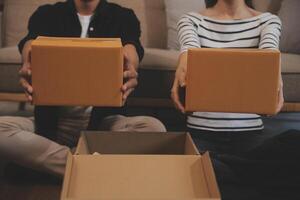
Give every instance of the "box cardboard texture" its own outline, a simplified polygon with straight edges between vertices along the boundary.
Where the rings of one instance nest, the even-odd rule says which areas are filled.
[[[246,113],[267,114],[271,115],[276,114],[276,110],[278,102],[279,79],[281,70],[280,66],[281,62],[280,57],[280,52],[276,50],[230,49],[207,49],[192,49],[188,51],[187,83],[186,92],[186,97],[185,101],[186,111],[219,112],[242,113]]]
[[[69,154],[66,169],[61,199],[84,200],[82,199],[97,200],[141,200],[145,199],[150,200],[174,200],[211,199],[218,200],[220,196],[210,158],[208,153],[202,156],[200,155],[189,134],[183,133],[112,133],[84,132],[79,141],[76,154],[74,155]],[[100,155],[93,155],[96,151]]]
[[[35,105],[50,105],[83,106],[109,106],[118,107],[122,106],[122,96],[121,89],[123,82],[123,57],[121,40],[116,38],[95,38],[91,39],[71,38],[56,38],[40,37],[32,42],[32,53],[31,57],[32,73],[32,82],[34,90],[33,101]]]

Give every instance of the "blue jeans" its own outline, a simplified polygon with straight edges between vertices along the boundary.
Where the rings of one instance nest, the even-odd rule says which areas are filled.
[[[259,145],[263,142],[265,138],[262,130],[257,131],[231,132],[219,132],[200,130],[192,129],[188,129],[196,145],[200,152],[204,152],[208,151],[220,154],[243,155],[241,154],[246,153],[253,149]]]

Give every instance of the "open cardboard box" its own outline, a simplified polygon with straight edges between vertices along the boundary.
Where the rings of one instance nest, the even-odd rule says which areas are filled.
[[[209,154],[200,155],[189,134],[183,133],[111,133],[85,132],[79,140],[78,147],[75,155],[69,155],[68,158],[61,199],[64,200],[81,200],[85,199],[94,200],[140,200],[144,199],[155,200],[170,200],[183,199],[188,200],[195,199],[199,200],[206,199],[220,199],[219,191],[210,159]],[[96,151],[98,155],[93,155]]]
[[[279,79],[281,71],[281,63],[280,52],[276,50],[232,49],[212,49],[203,48],[199,49],[189,49],[188,54],[187,81],[185,102],[186,106],[186,111],[219,112],[242,113],[251,113],[272,115],[276,114],[279,94]]]
[[[31,64],[32,68],[32,84],[34,89],[33,100],[35,105],[84,106],[100,106],[104,107],[109,106],[119,107],[122,106],[122,96],[121,89],[123,82],[123,52],[121,40],[116,38],[66,38],[44,37],[39,37],[32,42]]]

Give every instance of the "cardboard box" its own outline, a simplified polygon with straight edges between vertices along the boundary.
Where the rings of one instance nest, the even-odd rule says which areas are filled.
[[[123,57],[121,39],[103,39],[97,38],[91,39],[69,38],[56,38],[40,37],[32,42],[32,51],[31,62],[32,68],[32,83],[34,90],[33,99],[34,105],[50,105],[83,106],[122,106],[122,96],[121,89],[123,82]]]
[[[76,200],[88,199],[107,200],[111,199],[116,200],[143,200],[141,199],[155,200],[168,199],[172,200],[207,199],[220,199],[220,196],[211,162],[208,154],[201,156],[194,144],[189,134],[180,133],[105,133],[86,132],[81,136],[78,146],[76,155],[69,155],[66,170],[61,198],[63,200],[71,199]],[[96,151],[99,155],[93,155]]]
[[[219,112],[242,113],[248,113],[267,114],[271,115],[276,114],[276,109],[278,102],[279,79],[281,71],[280,66],[281,62],[280,57],[280,52],[275,50],[230,49],[210,49],[205,48],[201,49],[193,49],[189,50],[188,55],[187,83],[186,92],[186,111]]]

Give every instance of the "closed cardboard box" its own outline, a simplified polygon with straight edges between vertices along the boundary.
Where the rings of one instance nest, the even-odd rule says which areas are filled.
[[[32,54],[31,58],[32,72],[32,83],[34,90],[33,99],[34,105],[50,105],[83,106],[114,106],[118,107],[122,105],[122,96],[121,89],[123,82],[123,60],[122,45],[120,39],[91,39],[69,38],[54,38],[40,37],[32,42]]]
[[[69,155],[68,158],[61,199],[71,199],[75,200],[88,199],[106,200],[110,199],[119,200],[139,200],[143,199],[154,200],[168,199],[172,200],[207,199],[220,199],[220,195],[211,162],[208,154],[201,156],[194,144],[189,134],[183,133],[116,133],[84,132],[79,141],[76,155]],[[94,155],[96,151],[98,155]]]
[[[219,112],[242,113],[246,113],[267,114],[272,115],[276,113],[276,108],[278,103],[279,79],[281,71],[280,66],[280,52],[276,50],[263,50],[241,49],[191,49],[188,53],[187,81],[186,94],[186,111]]]

